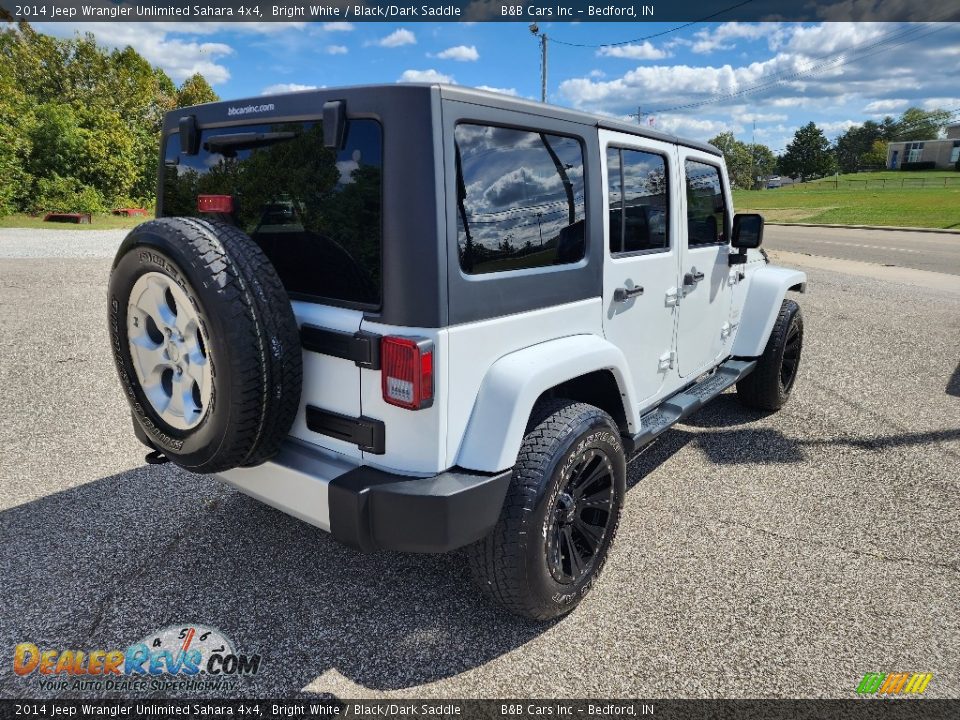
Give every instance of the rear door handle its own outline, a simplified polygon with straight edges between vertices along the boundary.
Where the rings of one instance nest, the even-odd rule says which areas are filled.
[[[691,286],[703,280],[705,277],[704,273],[699,271],[691,273],[686,273],[684,277],[683,284],[686,286]]]
[[[614,293],[613,297],[615,302],[624,302],[629,299],[642,295],[644,292],[644,288],[638,285],[631,288],[617,288]]]

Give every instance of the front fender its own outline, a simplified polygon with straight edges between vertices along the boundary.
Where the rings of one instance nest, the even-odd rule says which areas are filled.
[[[631,427],[639,427],[639,422],[631,391],[633,386],[625,356],[616,346],[596,335],[577,335],[541,343],[506,355],[492,365],[483,380],[457,458],[457,465],[465,469],[488,472],[498,472],[512,467],[515,463],[531,412],[537,399],[545,392],[561,383],[598,370],[609,370],[614,376],[622,396],[627,420]]]
[[[800,271],[766,264],[750,274],[750,281],[738,330],[732,349],[732,355],[736,357],[757,357],[763,353],[784,299],[789,289],[798,285],[801,292],[805,291],[806,275]]]

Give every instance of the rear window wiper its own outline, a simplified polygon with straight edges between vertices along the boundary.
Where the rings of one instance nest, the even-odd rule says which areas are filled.
[[[248,132],[240,133],[219,135],[211,138],[204,143],[204,148],[211,152],[235,151],[245,150],[268,146],[276,143],[290,140],[296,138],[299,134],[292,132],[275,132],[263,133]]]

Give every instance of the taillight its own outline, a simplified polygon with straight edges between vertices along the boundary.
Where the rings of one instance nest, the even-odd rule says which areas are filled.
[[[388,336],[381,339],[381,356],[382,392],[384,401],[390,404],[409,409],[421,409],[433,404],[433,343],[427,339]]]
[[[233,197],[230,195],[198,195],[197,200],[197,208],[200,213],[214,213],[229,214],[233,212]]]

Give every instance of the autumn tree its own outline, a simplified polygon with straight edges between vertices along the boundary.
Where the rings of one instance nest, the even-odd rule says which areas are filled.
[[[185,107],[218,101],[220,98],[213,90],[204,77],[201,74],[197,73],[186,79],[177,92],[177,107]]]

